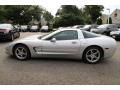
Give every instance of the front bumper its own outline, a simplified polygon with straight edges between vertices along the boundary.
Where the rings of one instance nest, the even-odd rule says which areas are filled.
[[[2,34],[4,33],[0,34],[0,40],[7,39],[11,38],[10,37],[10,34]]]

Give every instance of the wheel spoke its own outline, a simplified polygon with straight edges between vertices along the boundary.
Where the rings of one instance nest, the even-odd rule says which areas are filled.
[[[96,51],[94,54],[94,55],[99,54],[99,51]]]
[[[21,52],[24,52],[24,48],[23,49],[22,47]]]
[[[95,60],[94,59],[94,57],[91,57],[91,61]]]
[[[91,57],[91,55],[87,55],[87,57]]]
[[[21,51],[19,49],[18,47],[16,51],[18,51],[19,54]]]
[[[90,53],[93,54],[93,50],[90,50]]]
[[[94,59],[97,59],[98,58],[95,54],[94,57]]]

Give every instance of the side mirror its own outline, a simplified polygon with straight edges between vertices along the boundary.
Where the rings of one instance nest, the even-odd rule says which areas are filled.
[[[52,38],[51,41],[52,42],[56,42],[56,38]]]

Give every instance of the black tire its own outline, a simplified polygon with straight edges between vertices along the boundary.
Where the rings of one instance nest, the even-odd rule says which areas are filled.
[[[18,31],[18,35],[17,38],[21,37],[20,36],[20,33]]]
[[[10,36],[10,41],[13,41],[14,39],[14,35],[12,33]]]
[[[22,44],[18,44],[20,45],[16,45],[13,49],[13,55],[14,55],[16,59],[23,61],[24,61],[30,58],[31,56],[30,51],[28,47]],[[16,49],[18,48],[21,47],[25,49],[27,54],[27,56],[26,57],[22,59],[17,56],[16,53]]]
[[[89,63],[89,64],[95,64],[101,61],[103,57],[103,52],[101,48],[95,46],[89,47],[84,51],[83,56],[82,58],[85,63]],[[91,61],[89,60],[90,57],[94,58],[94,56],[91,55],[88,59],[87,54],[89,53],[90,50],[98,50],[99,53],[98,55],[99,56],[98,59],[93,61],[91,60]],[[97,54],[96,54],[97,55]]]

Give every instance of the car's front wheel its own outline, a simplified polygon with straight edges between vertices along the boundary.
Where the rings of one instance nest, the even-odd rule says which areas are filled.
[[[24,45],[18,45],[14,47],[13,52],[14,56],[18,59],[21,60],[28,60],[26,59],[30,58],[30,52],[28,48]]]
[[[14,35],[12,33],[10,36],[10,41],[13,41],[14,39]]]
[[[19,38],[20,37],[20,33],[18,31],[17,33],[17,38]]]
[[[98,62],[102,59],[103,55],[103,52],[100,48],[96,47],[90,47],[86,49],[83,55],[83,60],[88,63],[93,64]]]

